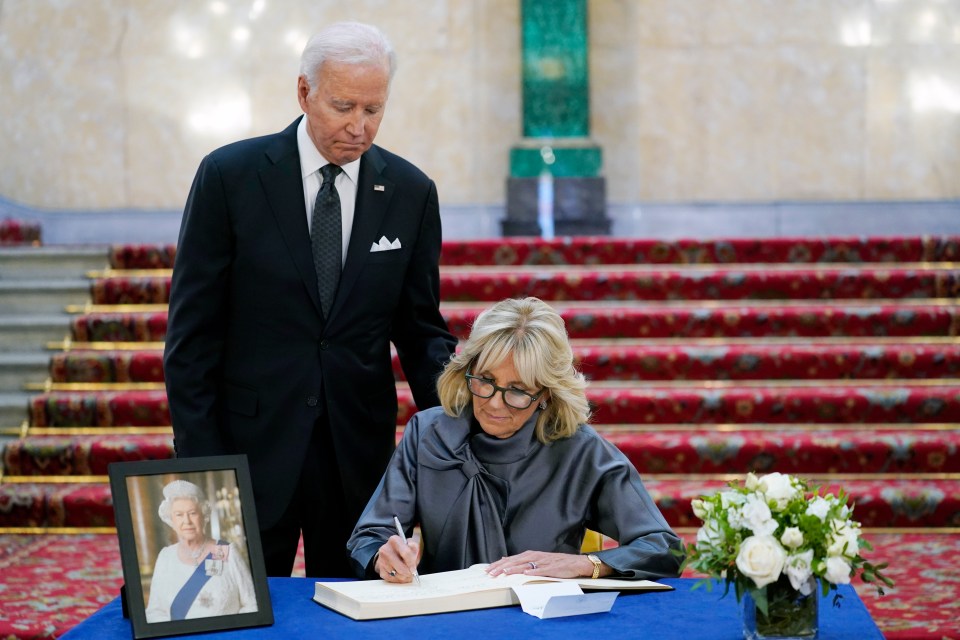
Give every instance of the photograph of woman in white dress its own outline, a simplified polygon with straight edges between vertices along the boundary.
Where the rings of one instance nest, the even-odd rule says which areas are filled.
[[[233,543],[211,537],[208,532],[211,516],[211,506],[200,487],[186,480],[173,480],[163,487],[163,499],[158,510],[159,517],[176,535],[177,541],[161,549],[155,562],[145,614],[148,623],[245,613],[257,611],[257,604],[251,572],[243,554]]]

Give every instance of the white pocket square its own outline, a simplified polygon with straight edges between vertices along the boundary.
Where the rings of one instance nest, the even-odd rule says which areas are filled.
[[[392,242],[389,241],[386,236],[382,236],[378,243],[372,243],[370,252],[379,252],[400,249],[401,245],[399,238],[396,239]]]

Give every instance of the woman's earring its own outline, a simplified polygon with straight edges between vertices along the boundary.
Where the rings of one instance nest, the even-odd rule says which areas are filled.
[[[545,410],[547,407],[547,403],[545,400],[540,402],[539,407],[541,410]]]

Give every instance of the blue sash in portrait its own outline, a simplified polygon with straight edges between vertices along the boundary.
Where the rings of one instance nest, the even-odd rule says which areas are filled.
[[[203,560],[199,563],[187,581],[178,592],[171,605],[171,620],[184,620],[188,612],[199,593],[212,575],[206,569],[206,561],[212,559],[212,552],[207,554]],[[226,544],[222,541],[218,541],[218,545]]]

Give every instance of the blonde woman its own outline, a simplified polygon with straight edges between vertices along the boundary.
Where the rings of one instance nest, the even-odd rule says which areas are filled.
[[[681,544],[646,491],[634,466],[620,451],[588,426],[589,411],[584,378],[573,366],[573,354],[562,318],[550,306],[536,298],[503,300],[479,315],[463,348],[447,365],[436,383],[442,406],[417,413],[409,422],[399,446],[347,545],[357,575],[395,582],[410,582],[415,569],[425,573],[466,568],[475,563],[488,563],[491,575],[520,573],[557,577],[619,577],[639,580],[677,575],[681,558],[670,552]],[[617,540],[620,546],[588,555],[579,553],[587,527]],[[418,543],[405,544],[397,533],[394,516],[408,534],[416,524],[421,527],[423,552],[418,564]]]

